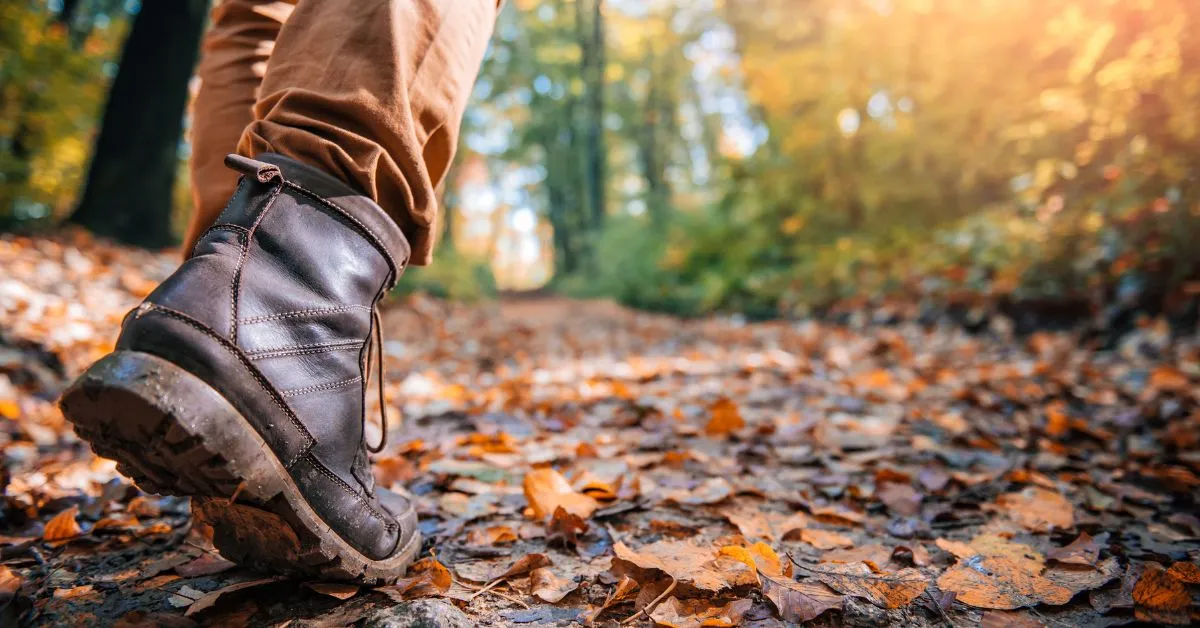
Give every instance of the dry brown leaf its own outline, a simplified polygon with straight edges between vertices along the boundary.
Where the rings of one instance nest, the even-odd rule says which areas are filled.
[[[864,598],[873,604],[882,608],[893,609],[905,606],[924,592],[927,586],[927,579],[918,571],[909,567],[893,573],[876,573],[868,564],[860,563],[832,563],[813,570],[815,577],[819,580],[840,593]]]
[[[578,544],[578,535],[588,530],[588,524],[583,518],[568,512],[560,506],[555,510],[553,515],[547,524],[547,530],[550,540],[561,540],[572,546]]]
[[[503,525],[498,525],[485,528],[477,528],[472,530],[467,536],[467,542],[469,545],[486,547],[490,546],[507,544],[516,542],[518,539],[516,532],[509,526]]]
[[[1030,486],[1019,492],[1003,494],[997,498],[996,508],[1030,531],[1039,532],[1047,532],[1074,528],[1074,519],[1073,506],[1061,493],[1036,486]]]
[[[1110,557],[1094,567],[1081,566],[1063,563],[1050,565],[1041,576],[1055,586],[1044,587],[1041,597],[1044,602],[1056,605],[1065,604],[1075,595],[1082,591],[1095,589],[1118,577],[1120,573],[1120,565],[1115,557]]]
[[[731,400],[727,398],[721,398],[710,407],[711,418],[704,430],[706,435],[714,437],[724,437],[745,427],[745,422],[741,415],[737,405]]]
[[[719,607],[713,607],[709,601],[701,599],[684,601],[672,596],[657,606],[650,615],[656,625],[671,628],[689,628],[728,627],[740,625],[743,617],[754,606],[750,599],[735,600]]]
[[[20,576],[5,565],[0,565],[0,601],[10,598],[20,589],[23,581]]]
[[[863,514],[840,504],[834,504],[828,506],[813,508],[811,511],[812,516],[819,521],[830,525],[851,526],[861,525],[866,518]]]
[[[829,609],[841,609],[843,597],[823,583],[811,579],[799,583],[789,578],[778,578],[764,577],[763,582],[763,593],[772,603],[784,621],[796,623],[811,621]]]
[[[332,597],[339,600],[347,600],[353,597],[359,592],[360,588],[358,585],[343,583],[305,583],[305,587],[315,592]]]
[[[1186,586],[1167,570],[1157,563],[1150,562],[1145,564],[1145,570],[1133,589],[1132,596],[1135,603],[1135,615],[1139,620],[1170,624],[1184,624],[1189,622],[1188,611],[1192,602]]]
[[[1200,567],[1194,563],[1180,561],[1172,564],[1168,571],[1169,574],[1181,582],[1189,584],[1200,584]]]
[[[94,585],[89,584],[69,588],[55,589],[51,596],[56,599],[76,599],[89,598],[95,594]]]
[[[557,603],[581,585],[573,579],[560,578],[548,568],[542,567],[530,571],[530,592],[535,596],[548,603]]]
[[[666,495],[665,500],[685,505],[706,505],[718,503],[731,496],[733,492],[733,486],[723,478],[711,478],[706,480],[692,490],[682,490],[674,491]]]
[[[892,513],[903,516],[913,516],[920,512],[923,498],[909,483],[886,483],[878,488],[876,494]]]
[[[637,582],[628,576],[622,576],[613,590],[606,598],[602,605],[589,611],[581,618],[581,622],[587,625],[593,624],[599,617],[603,613],[614,604],[628,598],[639,586]]]
[[[1024,569],[1022,565],[1009,558],[1000,556],[988,557],[977,555],[960,562],[946,570],[937,580],[940,590],[954,592],[957,600],[978,608],[1009,610],[1039,604],[1040,600],[1038,587],[1042,579]]]
[[[271,577],[228,585],[217,590],[207,593],[188,606],[185,616],[189,617],[199,613],[211,607],[217,603],[222,596],[249,588],[256,587],[275,582],[282,578],[276,577]]]
[[[537,553],[531,553],[517,560],[502,573],[492,578],[492,580],[498,579],[503,580],[531,573],[535,569],[552,566],[552,562],[545,554]]]
[[[82,534],[82,529],[76,520],[79,508],[74,506],[55,515],[46,525],[43,534],[43,540],[49,542],[64,541],[78,537]]]
[[[535,519],[542,520],[551,515],[560,506],[568,512],[584,519],[589,518],[600,506],[599,502],[588,496],[576,492],[559,472],[551,468],[539,468],[526,473],[523,484],[525,496],[532,510]]]
[[[845,536],[835,532],[817,529],[805,529],[800,531],[799,536],[800,540],[822,550],[830,550],[845,547],[849,547],[853,545],[853,540]]]
[[[1087,566],[1095,566],[1101,549],[1099,543],[1092,537],[1085,532],[1081,532],[1079,536],[1067,546],[1051,549],[1047,554],[1047,558],[1063,563]]]
[[[448,569],[434,557],[429,557],[417,561],[410,566],[405,578],[390,586],[382,587],[377,590],[398,601],[424,597],[433,597],[443,595],[450,589],[453,579]]]
[[[753,540],[764,539],[770,541],[778,541],[806,527],[809,523],[808,518],[804,513],[798,512],[788,515],[763,510],[752,503],[743,500],[723,507],[718,511],[747,538]]]
[[[821,556],[820,563],[866,563],[874,569],[881,569],[891,561],[894,550],[885,546],[877,544],[868,544],[850,548],[830,550]]]
[[[1097,588],[1118,577],[1120,568],[1115,558],[1109,558],[1095,568],[1057,564],[1043,572],[1043,562],[1032,556],[1019,554],[998,544],[992,551],[992,555],[979,554],[963,560],[943,573],[938,580],[939,588],[956,593],[958,601],[981,608],[1008,610],[1044,603],[1055,605],[1064,604],[1081,591]]]
[[[194,577],[219,573],[235,567],[235,563],[227,560],[215,553],[207,553],[189,562],[174,567],[175,572],[181,576],[186,577]]]
[[[700,589],[716,592],[733,587],[758,584],[757,578],[753,570],[737,559],[725,556],[718,556],[714,548],[697,546],[685,541],[667,541],[663,540],[633,550],[620,541],[613,546],[617,559],[614,563],[614,568],[620,567],[620,560],[642,569],[652,569],[660,571],[674,578],[681,584],[688,584]]]

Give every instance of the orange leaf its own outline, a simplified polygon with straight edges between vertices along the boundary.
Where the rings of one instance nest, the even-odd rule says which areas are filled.
[[[581,585],[574,580],[559,577],[548,568],[542,567],[533,570],[530,574],[530,586],[532,594],[548,603],[557,603]]]
[[[560,506],[570,513],[584,519],[590,517],[599,507],[599,503],[591,497],[576,492],[561,474],[550,468],[538,468],[526,474],[523,484],[525,495],[536,519],[541,520],[552,514]]]
[[[892,573],[878,573],[863,562],[828,564],[813,570],[819,580],[840,593],[863,598],[882,608],[893,609],[906,606],[925,591],[927,584],[926,578],[917,570],[908,568]]]
[[[849,547],[853,545],[853,540],[845,536],[835,532],[816,529],[804,529],[799,534],[800,540],[822,550],[829,550],[841,547]]]
[[[720,398],[710,408],[711,418],[705,428],[705,434],[716,437],[726,436],[745,427],[745,423],[736,404],[728,398]]]
[[[997,498],[996,507],[1022,526],[1034,532],[1048,532],[1058,530],[1074,528],[1074,517],[1073,506],[1061,493],[1032,485],[1019,492],[1003,494]]]
[[[1132,595],[1135,605],[1135,612],[1138,619],[1163,623],[1188,623],[1187,611],[1191,605],[1191,597],[1185,585],[1172,574],[1157,563],[1149,562],[1133,590]]]
[[[76,520],[76,516],[79,508],[74,506],[59,513],[46,524],[42,539],[49,542],[66,540],[76,538],[82,534],[82,530]]]

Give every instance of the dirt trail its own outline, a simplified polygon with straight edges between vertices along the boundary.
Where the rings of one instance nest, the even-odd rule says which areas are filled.
[[[806,620],[818,625],[1108,625],[1133,621],[1180,623],[1196,620],[1200,522],[1195,516],[1200,488],[1200,347],[1193,338],[1171,340],[1147,330],[1113,352],[1094,351],[1067,334],[971,337],[955,329],[913,327],[846,329],[807,323],[740,324],[721,320],[686,321],[624,310],[614,304],[543,297],[463,307],[418,297],[391,304],[385,316],[389,406],[404,419],[375,463],[378,482],[408,491],[420,508],[428,558],[407,582],[381,590],[265,578],[226,564],[189,523],[187,500],[142,495],[74,438],[51,403],[64,382],[109,347],[121,315],[170,270],[174,259],[73,238],[0,240],[0,442],[6,469],[0,535],[0,625],[199,625],[307,626],[652,624],[768,626]]]

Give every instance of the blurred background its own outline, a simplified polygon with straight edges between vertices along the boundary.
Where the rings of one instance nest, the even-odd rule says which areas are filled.
[[[1133,327],[1140,315],[1195,328],[1200,271],[1194,239],[1200,229],[1200,2],[1175,0],[510,0],[498,23],[467,117],[456,167],[443,187],[445,218],[437,264],[413,271],[404,288],[467,301],[506,291],[548,290],[685,315],[734,311],[754,318],[816,314],[895,318],[949,312],[967,324],[985,324],[990,312],[1003,311],[1021,327],[1079,323]],[[0,4],[0,230],[39,231],[73,223],[123,242],[156,249],[175,243],[188,213],[188,107],[197,48],[210,6],[206,0],[8,0]],[[120,167],[130,145],[163,154],[158,172]],[[121,202],[95,200],[95,187],[122,190]]]

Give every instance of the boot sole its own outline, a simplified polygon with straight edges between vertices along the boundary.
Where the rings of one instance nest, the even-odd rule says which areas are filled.
[[[155,355],[131,351],[117,351],[96,362],[65,391],[59,404],[64,414],[98,455],[117,461],[119,471],[148,493],[193,497],[193,517],[213,528],[214,544],[225,558],[244,566],[275,573],[378,584],[393,582],[401,577],[421,547],[419,532],[383,560],[372,560],[348,544],[312,509],[280,461],[251,424],[216,390],[191,373]],[[417,517],[411,509],[397,518]]]

